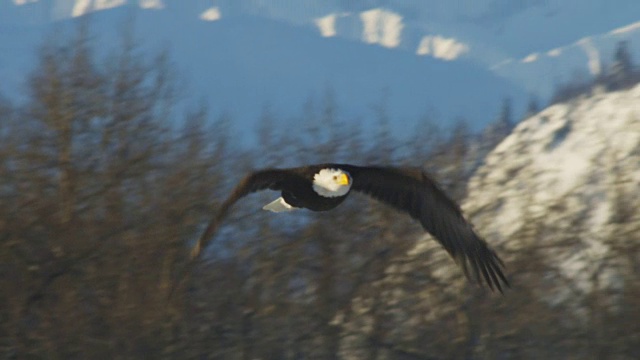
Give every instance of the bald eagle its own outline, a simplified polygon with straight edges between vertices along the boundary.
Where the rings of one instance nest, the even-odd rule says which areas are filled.
[[[267,189],[281,191],[281,196],[262,208],[274,212],[290,211],[303,208],[315,211],[327,211],[335,208],[343,202],[352,190],[368,195],[409,215],[420,222],[424,229],[436,239],[462,268],[466,276],[470,278],[469,267],[478,283],[486,283],[492,290],[497,289],[502,293],[502,287],[509,284],[502,271],[504,264],[482,238],[476,234],[471,224],[464,218],[460,207],[439,188],[435,181],[419,168],[404,168],[373,166],[359,166],[344,164],[321,164],[301,167],[282,169],[266,169],[254,172],[243,178],[230,195],[222,204],[219,210],[195,245],[192,251],[192,259],[197,257],[220,225],[232,206],[241,198],[256,191]]]

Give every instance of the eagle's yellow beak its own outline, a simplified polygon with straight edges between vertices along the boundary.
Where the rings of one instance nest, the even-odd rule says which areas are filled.
[[[343,174],[340,175],[337,180],[337,183],[341,185],[348,185],[350,182],[348,175],[347,175],[343,173]]]

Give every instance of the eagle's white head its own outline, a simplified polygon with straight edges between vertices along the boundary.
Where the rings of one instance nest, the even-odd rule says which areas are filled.
[[[313,189],[320,195],[326,197],[337,197],[346,195],[349,191],[351,187],[351,178],[348,173],[340,169],[322,169],[314,176],[313,185]]]

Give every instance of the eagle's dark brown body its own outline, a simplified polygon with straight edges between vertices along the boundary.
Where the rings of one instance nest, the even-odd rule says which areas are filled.
[[[295,185],[291,186],[290,190],[282,190],[282,198],[289,204],[298,208],[305,208],[316,212],[332,210],[339,205],[346,199],[347,195],[331,198],[323,197],[314,192],[310,186],[307,187]]]
[[[291,176],[283,180],[280,187],[282,188],[281,194],[284,200],[292,206],[299,208],[305,208],[314,211],[326,211],[334,209],[344,201],[349,193],[341,196],[331,197],[325,197],[320,195],[314,190],[312,186],[315,174],[319,172],[326,165],[317,165],[293,169],[293,173],[298,176]],[[326,166],[330,166],[328,163]]]

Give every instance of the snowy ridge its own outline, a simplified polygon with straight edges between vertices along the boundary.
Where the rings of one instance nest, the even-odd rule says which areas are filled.
[[[567,45],[530,53],[522,58],[511,58],[503,60],[491,67],[496,73],[525,85],[530,91],[540,94],[551,94],[555,82],[550,79],[566,81],[578,71],[582,71],[586,74],[597,75],[601,73],[604,67],[610,66],[616,46],[621,41],[626,41],[630,43],[629,49],[634,59],[640,58],[640,21],[605,32],[585,37]]]
[[[640,203],[640,136],[640,85],[629,90],[611,93],[600,93],[568,103],[555,105],[524,121],[487,157],[486,162],[470,182],[466,212],[475,215],[473,221],[492,243],[514,252],[532,245],[522,243],[516,235],[533,219],[541,221],[551,234],[537,236],[533,245],[552,245],[564,236],[575,236],[579,243],[566,249],[556,248],[545,257],[566,277],[574,280],[577,288],[587,293],[591,288],[591,277],[597,264],[606,258],[610,247],[625,239],[611,240],[610,235],[615,226],[610,223],[614,212],[615,192],[624,191],[625,200],[632,204]],[[615,270],[611,268],[603,272],[605,285],[615,287]],[[555,294],[554,302],[571,294],[561,292]]]
[[[566,80],[576,68],[596,73],[610,58],[612,50],[619,40],[630,40],[637,58],[640,54],[640,24],[640,2],[635,0],[617,0],[613,6],[608,0],[534,1],[477,0],[461,6],[456,2],[446,2],[431,0],[375,0],[364,2],[345,2],[305,0],[293,2],[286,0],[262,1],[242,0],[195,1],[183,0],[13,0],[0,3],[0,23],[20,24],[24,20],[41,24],[122,6],[128,6],[148,10],[161,10],[184,14],[194,21],[214,21],[222,18],[248,15],[276,20],[302,28],[314,28],[319,36],[343,38],[448,61],[464,59],[485,67],[543,97],[549,96],[557,80]]]
[[[392,130],[399,137],[407,136],[417,121],[427,114],[446,125],[458,116],[465,118],[475,131],[493,119],[496,110],[505,96],[511,97],[516,104],[524,104],[528,95],[524,90],[485,69],[467,62],[443,61],[402,51],[393,51],[378,44],[367,44],[339,38],[328,39],[320,36],[314,27],[303,27],[254,16],[227,16],[228,11],[221,7],[179,8],[165,0],[165,9],[157,10],[119,7],[93,13],[90,19],[93,31],[105,50],[118,44],[119,28],[134,12],[136,34],[145,49],[168,48],[182,76],[189,81],[189,89],[196,97],[203,96],[215,114],[224,113],[233,118],[233,125],[245,142],[251,141],[263,109],[270,106],[280,119],[276,126],[288,126],[301,116],[301,106],[311,99],[318,104],[325,90],[330,89],[335,92],[341,118],[347,121],[362,119],[363,127],[369,129],[374,121],[371,105],[377,103],[385,93],[389,114],[399,121]],[[0,52],[13,55],[9,57],[0,56],[0,91],[10,96],[23,94],[25,75],[31,70],[36,57],[35,50],[52,28],[72,31],[75,21],[67,20],[41,26],[6,26],[7,31],[0,31]],[[380,36],[375,41],[393,41],[393,37]]]
[[[575,279],[577,288],[585,292],[590,290],[590,269],[600,260],[605,258],[612,243],[609,237],[615,226],[611,223],[617,191],[623,191],[627,202],[634,205],[640,202],[640,149],[640,84],[629,90],[610,93],[598,93],[566,103],[555,105],[520,123],[511,134],[490,153],[469,183],[467,200],[463,207],[476,227],[491,245],[506,253],[519,253],[533,244],[524,244],[517,234],[533,219],[541,220],[547,229],[555,229],[560,232],[576,231],[570,225],[582,221],[578,231],[567,235],[579,237],[580,243],[568,249],[554,250],[547,260],[556,264],[565,277]],[[407,255],[416,256],[437,247],[427,235]],[[560,238],[551,230],[551,235],[534,240],[541,246],[551,245]],[[614,278],[616,274],[609,272],[605,277]],[[612,280],[608,286],[616,286]],[[443,279],[450,275],[442,273]],[[566,293],[557,296],[570,296]]]

